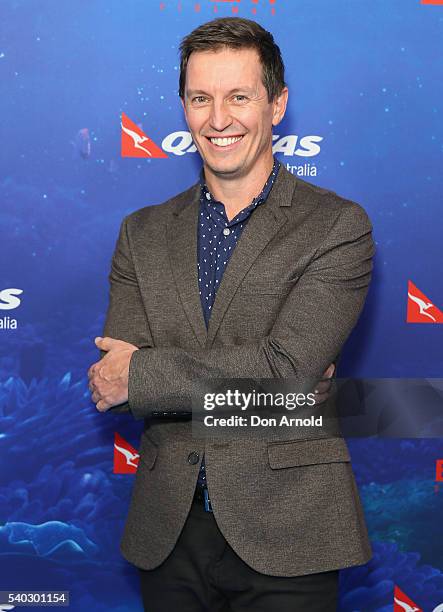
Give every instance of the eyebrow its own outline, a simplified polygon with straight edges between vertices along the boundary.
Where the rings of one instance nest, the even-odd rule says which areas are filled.
[[[239,87],[236,87],[230,90],[227,94],[227,96],[240,91],[243,92],[253,92],[253,89],[247,86],[243,86]],[[187,90],[186,93],[187,96],[198,95],[204,95],[208,96],[209,94],[203,90]]]

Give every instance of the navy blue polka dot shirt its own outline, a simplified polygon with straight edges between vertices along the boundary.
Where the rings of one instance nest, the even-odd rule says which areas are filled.
[[[281,163],[274,157],[273,168],[261,192],[247,207],[243,209],[232,219],[228,222],[224,204],[213,197],[205,183],[203,168],[200,175],[201,194],[200,201],[198,235],[198,272],[199,290],[206,326],[208,325],[217,290],[221,282],[222,277],[233,251],[250,216],[257,206],[265,202],[272,188]],[[203,456],[198,478],[198,483],[201,487],[206,485],[205,464]]]

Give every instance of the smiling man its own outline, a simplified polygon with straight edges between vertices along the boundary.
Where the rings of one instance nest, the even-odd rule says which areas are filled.
[[[254,438],[228,441],[202,439],[193,435],[189,415],[200,381],[213,378],[316,379],[331,376],[343,345],[360,316],[370,280],[374,250],[369,219],[361,206],[294,177],[272,155],[272,130],[284,117],[288,96],[281,53],[271,34],[251,20],[224,17],[199,26],[182,41],[179,92],[189,129],[203,161],[199,183],[162,204],[140,209],[123,220],[112,262],[110,300],[103,338],[95,339],[103,357],[89,369],[91,395],[99,411],[131,411],[136,419],[144,419],[139,465],[121,547],[123,556],[139,568],[145,610],[152,612],[189,611],[322,612],[336,610],[338,569],[368,562],[371,551],[346,444],[339,434],[326,430],[312,434],[294,431],[282,441],[268,442]],[[320,398],[333,416],[335,404],[319,383]]]

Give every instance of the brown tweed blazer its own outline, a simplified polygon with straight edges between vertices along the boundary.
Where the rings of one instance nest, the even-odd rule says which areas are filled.
[[[190,421],[151,418],[152,411],[169,413],[189,410],[198,382],[207,378],[259,378],[318,377],[339,354],[362,310],[370,281],[374,249],[370,221],[361,206],[294,177],[282,166],[267,201],[255,210],[241,236],[224,273],[206,330],[200,299],[197,272],[197,231],[199,200],[199,184],[163,203],[139,209],[124,219],[112,261],[109,306],[103,335],[129,341],[140,348],[131,357],[129,379],[129,402],[115,411],[130,410],[136,419],[144,419],[139,464],[121,545],[122,556],[140,568],[151,569],[162,563],[174,547],[190,509],[201,459],[205,453],[207,480],[215,518],[226,540],[244,561],[259,572],[277,576],[293,576],[363,564],[371,558],[371,550],[346,443],[340,436],[322,433],[318,436],[294,432],[281,441],[204,439],[194,436]]]

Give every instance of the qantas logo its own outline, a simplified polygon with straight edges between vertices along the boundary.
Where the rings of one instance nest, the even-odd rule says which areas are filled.
[[[423,610],[419,607],[404,593],[400,589],[397,585],[395,585],[394,594],[394,605],[393,612],[423,612]]]
[[[394,592],[394,601],[393,612],[423,612],[423,609],[420,607],[403,592],[401,590],[397,585],[395,585]],[[443,604],[440,604],[435,607],[432,612],[443,612]]]
[[[122,113],[121,122],[121,153],[122,157],[151,158],[166,158],[168,157],[165,152],[152,141],[143,131],[140,127],[130,120],[128,116],[124,113]]]
[[[289,156],[312,157],[318,155],[320,148],[319,144],[324,138],[316,135],[307,135],[300,138],[298,135],[288,135],[282,136],[273,134],[273,154],[279,153],[285,156]],[[162,148],[169,153],[179,156],[183,156],[187,153],[195,153],[197,149],[193,141],[190,131],[176,131],[169,134],[163,139]]]
[[[114,448],[114,473],[119,474],[134,474],[137,470],[139,458],[139,454],[136,449],[129,444],[125,439],[116,432],[115,431]]]
[[[443,323],[443,312],[432,303],[427,296],[420,291],[410,280],[408,286],[407,320],[407,323]]]
[[[442,5],[443,7],[443,0],[421,0],[421,4],[426,5]]]

